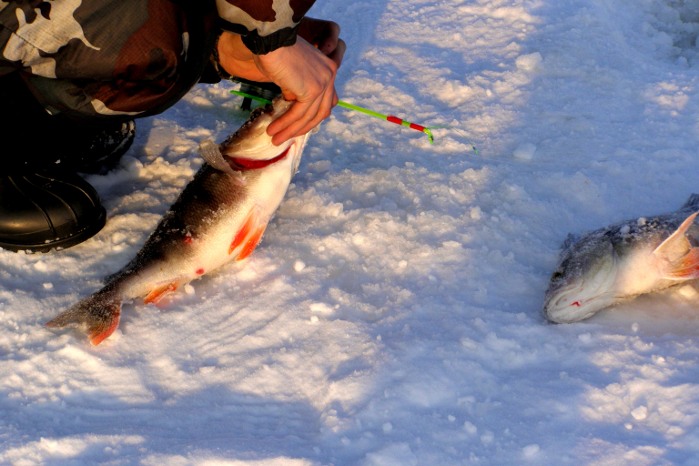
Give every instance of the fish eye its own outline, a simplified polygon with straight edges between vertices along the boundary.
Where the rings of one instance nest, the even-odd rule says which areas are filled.
[[[552,280],[557,280],[561,279],[564,275],[562,271],[561,270],[557,270],[552,274],[551,279]]]

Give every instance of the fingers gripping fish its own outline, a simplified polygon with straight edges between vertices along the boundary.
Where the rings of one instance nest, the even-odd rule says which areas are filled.
[[[588,318],[603,309],[643,294],[659,291],[675,285],[699,278],[699,226],[695,222],[699,209],[699,194],[692,194],[686,203],[677,211],[659,216],[630,220],[596,230],[576,239],[570,237],[564,244],[557,268],[552,275],[544,300],[544,313],[548,320],[558,323],[570,323]]]
[[[278,97],[272,104],[255,110],[241,128],[217,147],[212,143],[202,144],[202,154],[207,161],[165,214],[156,228],[132,260],[122,269],[107,279],[104,287],[46,323],[46,327],[59,328],[70,326],[84,327],[93,346],[97,345],[112,334],[119,325],[122,302],[140,298],[146,303],[157,303],[167,294],[231,261],[242,260],[251,254],[261,239],[267,224],[282,201],[292,178],[296,172],[309,134],[293,138],[281,146],[274,146],[266,132],[269,124],[290,107],[289,103]]]

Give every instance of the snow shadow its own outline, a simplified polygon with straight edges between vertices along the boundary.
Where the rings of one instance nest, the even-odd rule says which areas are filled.
[[[56,401],[38,401],[20,407],[4,392],[0,407],[13,415],[2,417],[2,436],[6,439],[0,452],[0,461],[7,465],[29,461],[35,464],[101,464],[112,461],[121,464],[135,464],[147,461],[177,462],[227,460],[231,458],[263,460],[309,458],[316,456],[313,450],[318,445],[321,427],[316,410],[304,403],[278,401],[250,394],[236,393],[223,386],[211,386],[191,393],[161,393],[155,400],[144,402],[129,402],[99,389],[76,391]]]

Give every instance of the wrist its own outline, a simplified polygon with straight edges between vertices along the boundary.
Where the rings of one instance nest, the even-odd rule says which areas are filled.
[[[260,56],[268,54],[282,48],[294,45],[296,43],[299,25],[297,24],[293,26],[282,28],[262,37],[257,30],[251,31],[241,38],[246,47],[255,55]]]
[[[250,50],[245,46],[240,35],[225,31],[219,37],[216,46],[216,53],[219,65],[230,75],[237,75],[241,65],[247,62],[252,62],[254,56]]]

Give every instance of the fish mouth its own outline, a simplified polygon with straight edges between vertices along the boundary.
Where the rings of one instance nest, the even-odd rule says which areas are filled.
[[[296,138],[292,138],[279,145],[275,145],[267,131],[270,124],[289,109],[292,103],[284,100],[281,96],[274,99],[273,103],[266,106],[255,109],[246,123],[221,143],[220,150],[223,155],[229,158],[256,159],[267,160],[275,158],[290,147]]]
[[[221,146],[221,151],[224,156],[228,158],[254,160],[267,160],[276,158],[289,149],[293,142],[293,138],[284,142],[279,146],[272,144],[272,138],[266,132],[266,125],[253,137],[244,137],[232,140],[225,141]]]
[[[209,165],[216,169],[225,173],[232,174],[238,172],[261,169],[273,164],[285,158],[295,146],[293,142],[285,146],[277,155],[270,158],[251,158],[239,156],[224,155],[220,150],[220,146],[216,146],[211,140],[206,140],[200,144],[200,154]],[[294,154],[300,151],[296,150]]]
[[[231,168],[236,171],[242,171],[260,169],[268,166],[279,161],[287,156],[292,146],[290,145],[276,156],[268,159],[251,159],[239,157],[227,157],[227,161]]]
[[[568,282],[557,286],[551,285],[546,294],[543,311],[547,319],[555,323],[571,323],[580,321],[591,317],[599,311],[614,304],[617,300],[616,293],[616,285],[618,269],[618,258],[614,254],[607,263],[585,276],[573,279]]]
[[[556,323],[572,323],[587,319],[591,317],[601,310],[612,305],[615,301],[615,293],[611,290],[600,291],[596,293],[591,293],[585,290],[583,286],[575,285],[558,291],[556,294],[546,299],[544,306],[544,314],[549,321]]]

